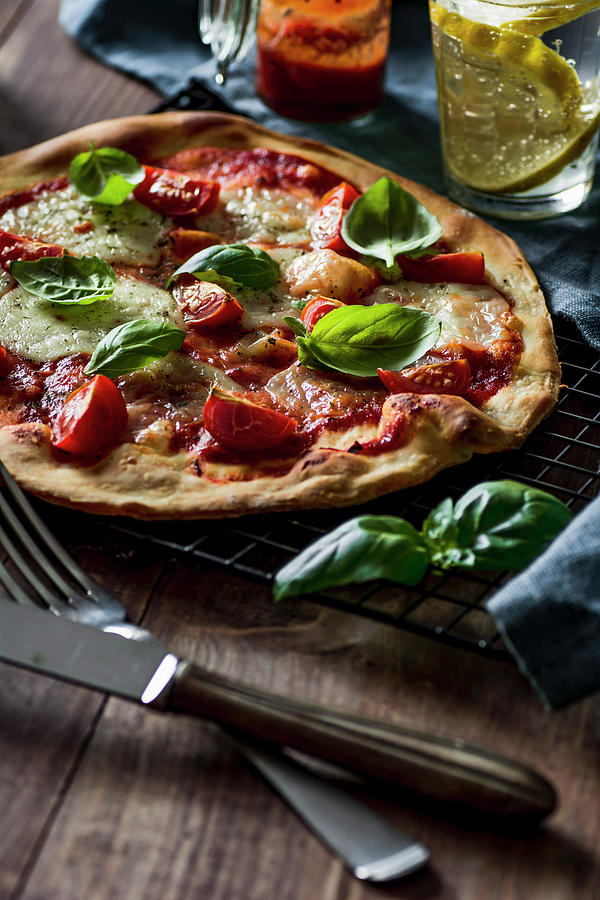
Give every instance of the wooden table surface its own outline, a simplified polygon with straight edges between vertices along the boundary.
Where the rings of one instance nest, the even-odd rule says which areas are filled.
[[[223,573],[109,536],[92,517],[46,508],[48,521],[93,576],[118,596],[134,618],[156,632],[177,653],[189,655],[214,670],[267,687],[481,743],[534,765],[555,783],[561,797],[558,811],[543,827],[529,834],[493,830],[390,793],[359,790],[359,795],[431,848],[431,866],[409,879],[382,888],[358,883],[244,762],[214,726],[190,719],[161,716],[122,702],[4,666],[0,670],[0,897],[45,900],[183,900],[362,900],[379,897],[473,900],[585,900],[600,897],[600,780],[599,776],[600,698],[590,699],[560,713],[547,713],[516,667],[491,661],[346,614],[327,611],[306,601],[274,606],[267,591]],[[57,26],[57,0],[0,0],[0,152],[9,152],[94,120],[146,111],[158,100],[155,92],[96,63],[79,51]]]

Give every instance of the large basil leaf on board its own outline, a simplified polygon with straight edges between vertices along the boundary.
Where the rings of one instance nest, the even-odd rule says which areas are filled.
[[[69,181],[82,199],[110,205],[120,205],[137,185],[145,179],[145,170],[132,155],[116,148],[110,147],[95,148],[92,141],[89,150],[78,154],[71,163],[69,170]]]
[[[161,322],[140,318],[118,326],[106,335],[98,345],[86,369],[84,374],[102,374],[113,378],[140,369],[180,348],[185,337],[185,332],[168,322]]]
[[[407,522],[399,518],[384,516],[360,516],[347,522],[310,545],[289,563],[276,573],[274,595],[277,600],[317,591],[329,587],[362,582],[382,577],[409,585],[417,584],[424,577],[429,561],[429,554],[418,532]]]
[[[255,290],[265,290],[276,284],[280,276],[280,265],[265,251],[242,244],[222,245],[218,244],[199,251],[175,271],[169,282],[169,286],[177,276],[184,273],[190,273],[200,280],[207,281],[213,280],[215,274],[229,280],[231,284],[241,286]]]
[[[432,564],[444,569],[456,566],[473,570],[506,568],[517,571],[528,565],[569,522],[572,515],[568,507],[558,499],[544,491],[510,480],[481,483],[470,490],[454,504],[448,497],[425,520],[422,533],[431,555]]]
[[[383,177],[354,201],[344,218],[342,226],[342,237],[351,248],[362,254],[380,259],[389,267],[393,266],[396,254],[421,251],[435,243],[442,236],[442,228],[436,217],[413,196],[388,177]]]
[[[59,257],[45,257],[35,260],[14,261],[10,267],[11,274],[24,289],[41,299],[55,303],[88,305],[111,297],[117,282],[114,270],[106,261],[99,257],[86,257],[78,258],[66,255]]]
[[[376,377],[378,368],[397,371],[413,362],[433,347],[439,336],[441,328],[440,321],[425,311],[400,306],[396,304],[378,304],[371,306],[354,305],[338,307],[321,318],[309,334],[303,323],[292,317],[285,317],[284,321],[295,331],[299,352],[299,361],[312,368],[324,368],[362,377]]]

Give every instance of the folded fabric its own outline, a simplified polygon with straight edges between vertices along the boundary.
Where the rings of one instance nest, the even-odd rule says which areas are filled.
[[[350,123],[309,125],[284,119],[267,108],[254,93],[254,58],[233,65],[224,90],[214,84],[215,63],[197,35],[196,0],[127,0],[61,0],[60,23],[96,58],[146,81],[165,94],[173,93],[199,78],[239,112],[279,131],[311,137],[343,148],[443,192],[435,80],[426,5],[396,5],[394,11],[384,106],[369,116]],[[538,561],[496,593],[489,606],[518,661],[548,704],[556,708],[600,687],[600,600],[597,586],[600,581],[600,499],[589,506]],[[592,195],[582,209],[556,220],[526,224],[501,223],[501,228],[517,240],[535,270],[553,313],[574,322],[591,345],[600,350],[600,255],[597,251],[600,214],[600,176]]]
[[[600,600],[599,577],[600,543],[600,498],[596,498],[570,524],[537,560],[498,591],[487,605],[522,670],[550,707],[559,708],[600,688]]]

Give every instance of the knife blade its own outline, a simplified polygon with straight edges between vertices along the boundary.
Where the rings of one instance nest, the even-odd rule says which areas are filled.
[[[157,641],[147,642],[131,640],[115,633],[110,633],[49,614],[38,609],[19,606],[9,601],[1,601],[0,606],[0,659],[49,676],[146,704],[154,702],[170,683],[181,661]]]

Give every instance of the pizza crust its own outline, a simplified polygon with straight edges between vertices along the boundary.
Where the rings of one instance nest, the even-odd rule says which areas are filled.
[[[367,457],[327,447],[327,434],[283,476],[224,481],[198,477],[190,463],[190,453],[164,454],[136,444],[124,444],[95,466],[84,467],[57,461],[51,451],[49,427],[34,422],[0,429],[0,457],[24,487],[53,502],[101,513],[152,519],[220,517],[279,510],[353,505],[388,492],[424,482],[447,466],[467,461],[474,452],[485,453],[518,447],[556,402],[560,385],[560,372],[551,323],[540,287],[516,244],[504,234],[429,189],[340,150],[311,141],[276,134],[248,120],[219,113],[168,113],[152,116],[138,116],[97,123],[0,159],[0,192],[21,188],[65,172],[73,155],[87,148],[90,142],[124,148],[148,163],[192,146],[264,147],[297,155],[335,172],[364,190],[384,175],[389,175],[423,202],[439,219],[450,248],[483,250],[490,283],[508,298],[522,324],[523,352],[513,381],[492,397],[481,411],[459,396],[396,394],[386,402],[417,407],[408,443],[398,450]]]

